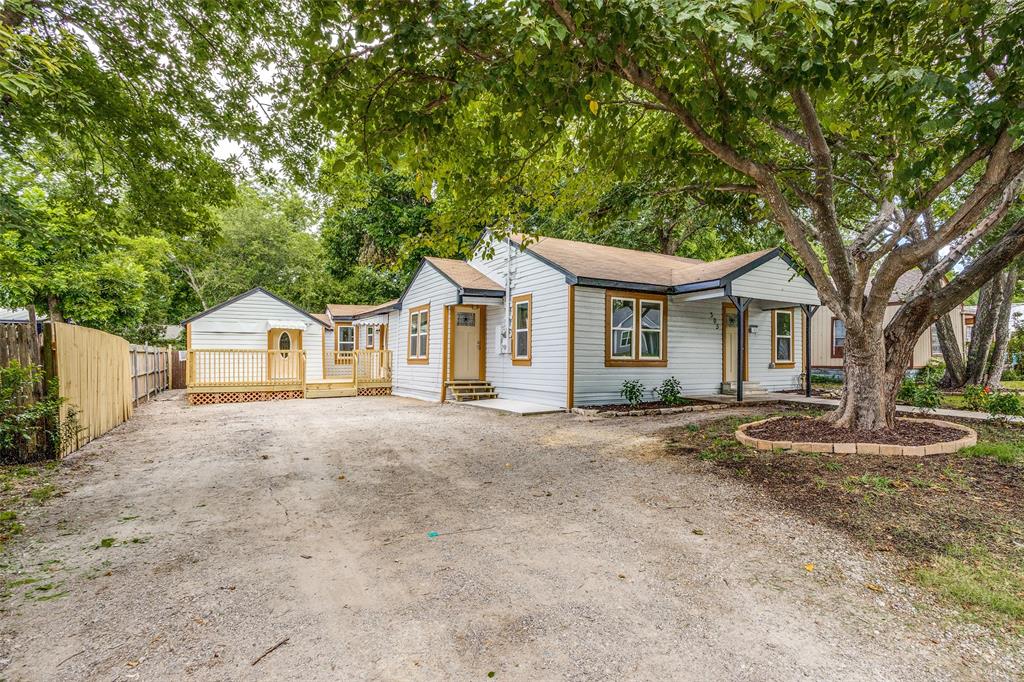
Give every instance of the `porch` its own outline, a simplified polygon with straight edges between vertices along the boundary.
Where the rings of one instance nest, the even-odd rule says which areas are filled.
[[[187,350],[186,393],[189,404],[198,404],[362,395],[390,395],[392,375],[391,350],[376,350],[336,351],[329,355],[330,373],[325,369],[323,377],[308,377],[306,350],[211,349]]]

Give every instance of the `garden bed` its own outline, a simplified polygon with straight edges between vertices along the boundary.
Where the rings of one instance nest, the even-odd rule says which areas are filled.
[[[770,419],[743,425],[735,433],[738,441],[761,450],[796,450],[806,452],[848,454],[852,453],[915,456],[950,453],[977,444],[977,433],[970,428],[944,421],[929,419],[899,419],[897,428],[868,431],[837,427],[822,419],[789,416]]]
[[[620,404],[611,404],[574,408],[573,412],[581,415],[610,417],[619,416],[638,416],[658,414],[669,414],[721,409],[727,406],[723,404],[697,400],[686,399],[681,402],[671,403],[660,401],[643,402],[636,405]]]

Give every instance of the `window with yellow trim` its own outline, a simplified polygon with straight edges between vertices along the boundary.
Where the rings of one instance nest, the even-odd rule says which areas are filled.
[[[793,366],[795,362],[794,358],[793,319],[793,310],[776,310],[772,312],[773,316],[772,330],[773,334],[772,345],[773,350],[772,361],[777,367]]]
[[[664,296],[607,291],[606,296],[606,365],[612,366],[633,364],[640,365],[665,365],[667,356],[666,343],[667,301]]]
[[[410,361],[415,360],[424,362],[428,359],[429,341],[429,306],[411,310],[409,314],[409,341],[407,357]]]
[[[352,325],[337,326],[337,346],[339,351],[348,352],[355,350],[355,329]]]
[[[513,365],[527,365],[531,363],[532,357],[532,294],[526,294],[513,297],[513,357]]]

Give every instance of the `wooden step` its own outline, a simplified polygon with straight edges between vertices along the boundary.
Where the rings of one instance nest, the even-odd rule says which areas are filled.
[[[342,388],[340,387],[324,387],[307,385],[305,397],[310,399],[321,398],[346,397],[356,396],[357,392],[356,388],[351,386]]]
[[[463,394],[456,394],[455,399],[458,402],[474,401],[486,399],[495,399],[498,397],[496,392],[492,391],[483,393]]]
[[[460,380],[454,381],[446,382],[447,389],[450,391],[455,401],[460,402],[497,398],[497,394],[490,382],[477,380]]]

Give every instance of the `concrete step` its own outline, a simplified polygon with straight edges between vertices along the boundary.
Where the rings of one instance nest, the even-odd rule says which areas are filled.
[[[759,383],[750,381],[743,381],[744,396],[762,395],[768,393]],[[720,386],[720,393],[724,395],[736,395],[736,382],[723,382]]]

